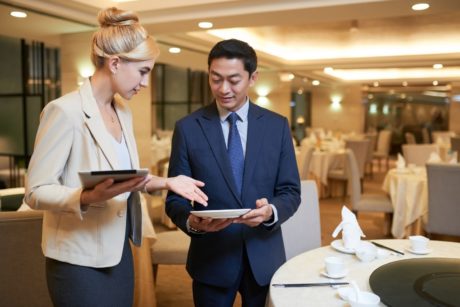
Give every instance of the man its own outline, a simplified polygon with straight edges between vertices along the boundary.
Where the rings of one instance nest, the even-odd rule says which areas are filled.
[[[178,121],[174,131],[169,169],[169,176],[184,174],[205,182],[203,190],[209,197],[208,209],[196,204],[193,209],[189,201],[173,193],[168,194],[165,210],[175,224],[192,237],[187,262],[187,269],[193,280],[193,293],[195,306],[232,306],[237,292],[241,294],[243,306],[264,306],[270,280],[274,273],[286,260],[280,225],[297,211],[300,201],[300,184],[289,126],[286,118],[257,106],[248,100],[248,91],[257,79],[257,57],[255,51],[247,43],[234,39],[218,42],[210,52],[208,59],[209,83],[215,102]],[[191,210],[241,209],[252,208],[250,212],[237,219],[203,219],[190,214]]]

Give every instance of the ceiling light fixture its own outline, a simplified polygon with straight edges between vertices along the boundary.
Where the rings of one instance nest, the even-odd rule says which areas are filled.
[[[283,82],[289,82],[295,78],[295,75],[291,73],[289,73],[283,72],[285,73],[280,73],[280,80]]]
[[[324,70],[324,72],[329,74],[329,73],[333,72],[334,69],[331,67],[325,67]]]
[[[408,86],[408,82],[407,81],[403,81],[402,84],[405,88],[406,87]]]
[[[435,69],[439,69],[443,68],[443,64],[441,64],[437,63],[439,64],[434,64],[433,67]]]
[[[318,80],[313,80],[312,83],[313,86],[317,86],[320,85],[320,81]]]
[[[440,83],[436,80],[435,80],[432,82],[433,86],[436,86]]]
[[[379,85],[379,82],[375,81],[374,83],[373,81],[373,86],[376,87],[380,86]]]
[[[213,23],[212,22],[202,21],[204,22],[199,22],[198,25],[200,28],[205,29],[209,29],[213,27]]]
[[[177,54],[181,52],[181,49],[177,47],[171,47],[170,49],[169,47],[169,52],[175,54]]]
[[[17,18],[26,18],[27,16],[28,15],[24,12],[20,11],[12,11],[11,10],[10,15]]]
[[[411,6],[412,10],[416,11],[420,11],[428,9],[431,6],[427,3],[417,3]]]

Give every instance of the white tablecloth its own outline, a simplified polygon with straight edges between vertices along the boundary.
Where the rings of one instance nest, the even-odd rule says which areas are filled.
[[[458,257],[460,254],[460,243],[437,241],[429,241],[429,247],[433,251],[427,255],[414,255],[404,251],[409,245],[409,240],[374,240],[377,242],[404,252],[405,256],[397,255],[391,255],[384,259],[377,259],[367,263],[359,261],[355,255],[341,253],[333,249],[329,246],[323,247],[309,251],[291,259],[278,269],[271,281],[271,284],[278,283],[294,283],[327,282],[332,280],[320,275],[320,271],[324,269],[324,258],[328,256],[337,256],[343,258],[349,271],[348,275],[339,281],[350,281],[355,280],[361,289],[361,290],[370,291],[369,278],[372,272],[379,267],[390,262],[404,259],[426,257]],[[269,306],[276,307],[300,307],[311,306],[320,307],[349,306],[346,302],[340,299],[337,294],[337,290],[331,287],[283,288],[274,287],[270,286],[269,299]],[[381,302],[380,306],[385,306]]]
[[[403,238],[417,231],[421,223],[422,218],[426,216],[428,212],[428,194],[426,168],[416,168],[417,174],[407,169],[402,170],[392,169],[388,172],[383,182],[382,189],[389,194],[394,210],[391,233],[396,238]],[[419,224],[414,228],[412,227],[414,223]]]

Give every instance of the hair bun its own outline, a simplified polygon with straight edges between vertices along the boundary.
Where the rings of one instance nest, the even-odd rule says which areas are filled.
[[[101,27],[120,26],[124,26],[138,24],[139,20],[138,16],[133,12],[120,10],[115,7],[111,7],[103,10],[99,12],[98,16],[98,20]]]

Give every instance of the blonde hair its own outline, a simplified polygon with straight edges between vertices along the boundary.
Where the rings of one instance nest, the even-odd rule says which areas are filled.
[[[116,56],[128,61],[136,61],[155,60],[159,54],[159,49],[153,37],[149,35],[142,25],[139,22],[139,18],[134,12],[121,10],[113,7],[100,11],[98,15],[98,21],[100,25],[99,30],[94,33],[92,39],[91,59],[96,68],[100,68],[104,65],[105,59],[111,56]]]

